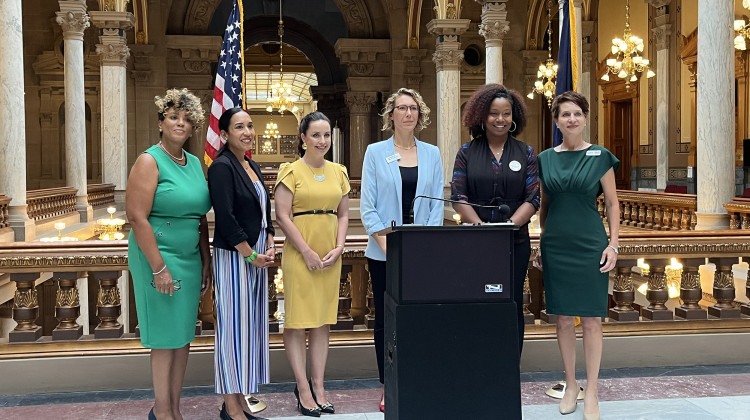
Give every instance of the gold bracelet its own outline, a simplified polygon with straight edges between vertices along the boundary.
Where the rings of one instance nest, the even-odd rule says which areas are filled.
[[[341,247],[343,250],[344,246],[343,244],[342,244],[337,244],[336,247]]]

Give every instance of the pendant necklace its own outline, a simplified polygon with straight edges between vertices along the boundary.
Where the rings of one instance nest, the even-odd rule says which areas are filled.
[[[306,165],[312,174],[315,181],[320,182],[321,182],[325,181],[326,177],[325,176],[325,161],[322,168],[324,173],[320,175],[317,175],[313,170],[311,166],[305,162]]]

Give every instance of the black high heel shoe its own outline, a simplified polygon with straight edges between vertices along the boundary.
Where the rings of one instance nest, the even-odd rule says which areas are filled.
[[[226,410],[226,406],[224,402],[221,407],[220,415],[220,419],[223,420],[233,420],[233,419],[228,413]],[[254,416],[248,413],[243,411],[243,413],[246,419],[251,420],[267,420],[267,419],[259,417]]]
[[[157,420],[157,419],[154,413],[154,408],[153,406],[148,415],[148,420]]]
[[[298,408],[301,414],[305,416],[316,417],[320,417],[321,413],[320,408],[317,407],[310,409],[307,408],[302,405],[300,400],[298,388],[299,387],[295,386],[294,393],[298,403]]]
[[[310,387],[311,393],[314,400],[317,405],[322,412],[330,414],[334,414],[335,413],[335,409],[334,405],[330,403],[331,402],[322,405],[318,403],[312,384],[311,379],[308,381]]]

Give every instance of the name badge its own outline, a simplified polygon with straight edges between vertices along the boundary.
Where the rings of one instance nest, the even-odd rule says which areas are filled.
[[[516,172],[521,170],[521,165],[519,161],[514,160],[509,163],[509,167],[511,170]]]
[[[601,150],[589,150],[586,152],[586,156],[600,156],[601,154]]]
[[[401,157],[399,153],[396,153],[392,155],[387,157],[386,156],[386,161],[388,164],[392,163],[401,159]]]

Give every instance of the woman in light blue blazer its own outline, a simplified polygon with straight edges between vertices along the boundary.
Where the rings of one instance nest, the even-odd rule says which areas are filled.
[[[418,91],[402,88],[389,97],[382,112],[383,122],[382,131],[390,130],[394,133],[389,139],[369,145],[364,158],[360,209],[362,222],[369,236],[366,251],[374,298],[375,312],[374,340],[380,378],[380,382],[384,383],[383,369],[384,359],[384,313],[383,306],[386,276],[386,237],[373,234],[388,227],[395,221],[396,225],[413,223],[423,225],[443,225],[443,202],[421,198],[415,201],[414,198],[421,195],[442,198],[444,177],[440,153],[438,147],[417,140],[414,133],[429,125],[429,110]],[[384,400],[381,396],[380,410],[384,412]]]

